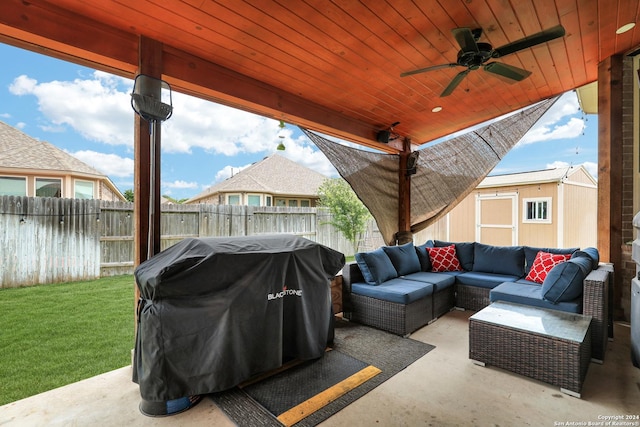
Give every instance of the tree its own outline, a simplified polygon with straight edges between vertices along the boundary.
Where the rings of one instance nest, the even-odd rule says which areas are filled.
[[[123,194],[125,198],[128,202],[134,202],[134,193],[132,189],[127,189]]]
[[[319,205],[328,208],[332,216],[332,220],[328,222],[339,230],[343,235],[353,246],[355,252],[358,252],[359,243],[366,229],[367,222],[371,216],[368,210],[358,198],[346,181],[340,178],[325,180],[318,189],[319,198]]]

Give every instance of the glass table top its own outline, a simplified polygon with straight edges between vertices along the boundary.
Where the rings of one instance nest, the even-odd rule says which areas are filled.
[[[470,319],[548,336],[573,341],[582,342],[587,331],[592,318],[584,315],[505,302],[497,301],[471,316]]]

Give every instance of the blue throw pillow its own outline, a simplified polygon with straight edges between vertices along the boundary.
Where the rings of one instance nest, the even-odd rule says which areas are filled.
[[[479,243],[475,243],[474,248],[474,252],[473,271],[477,271],[481,272],[508,275],[520,277],[524,277],[525,253],[522,246],[496,246]]]
[[[431,271],[432,267],[429,254],[426,248],[430,247],[434,247],[433,240],[429,240],[422,245],[416,246],[415,245],[415,249],[419,259],[422,271]]]
[[[378,285],[386,281],[397,277],[398,275],[391,261],[382,248],[379,248],[370,252],[356,253],[355,258],[366,282],[372,285]]]
[[[540,248],[536,247],[524,246],[525,258],[526,265],[525,268],[525,274],[528,274],[535,260],[537,253],[540,251],[553,254],[572,254],[580,248],[575,247],[573,248]]]
[[[406,244],[397,246],[387,246],[383,247],[384,252],[386,253],[396,270],[398,275],[401,276],[421,271],[421,264],[412,241]]]
[[[576,257],[555,266],[551,270],[547,275],[542,285],[542,295],[544,299],[553,303],[573,301],[583,294],[583,280],[591,270],[591,259],[584,257]]]
[[[473,271],[474,257],[474,252],[475,242],[464,242],[458,243],[435,240],[435,247],[445,247],[454,244],[456,249],[456,254],[461,265],[464,270],[469,271]]]
[[[584,249],[575,251],[572,256],[572,258],[577,257],[585,257],[591,259],[592,263],[592,269],[597,269],[599,264],[599,253],[597,249],[593,247],[589,247]]]

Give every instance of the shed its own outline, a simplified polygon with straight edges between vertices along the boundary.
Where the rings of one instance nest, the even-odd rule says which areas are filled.
[[[452,241],[475,241],[496,245],[527,245],[541,247],[585,247],[597,245],[597,180],[581,165],[568,167],[501,175],[488,176],[458,205],[434,227],[438,227],[442,238]]]

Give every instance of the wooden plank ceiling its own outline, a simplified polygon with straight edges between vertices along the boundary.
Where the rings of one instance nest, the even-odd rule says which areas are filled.
[[[0,41],[129,77],[135,76],[141,35],[163,43],[164,79],[171,83],[174,89],[347,139],[392,153],[402,147],[401,138],[384,145],[376,142],[376,133],[397,122],[394,132],[418,145],[597,80],[598,63],[614,54],[626,54],[640,45],[640,26],[618,36],[615,31],[623,24],[638,21],[640,4],[637,0],[461,0],[134,0],[29,0],[4,0],[0,17]],[[449,97],[439,95],[462,67],[445,68],[405,77],[401,73],[424,67],[455,62],[460,48],[450,30],[458,27],[483,28],[479,41],[497,47],[561,24],[567,32],[563,38],[522,50],[497,61],[533,72],[527,79],[511,84],[481,69],[471,71]],[[443,108],[438,114],[431,111],[436,105]]]

